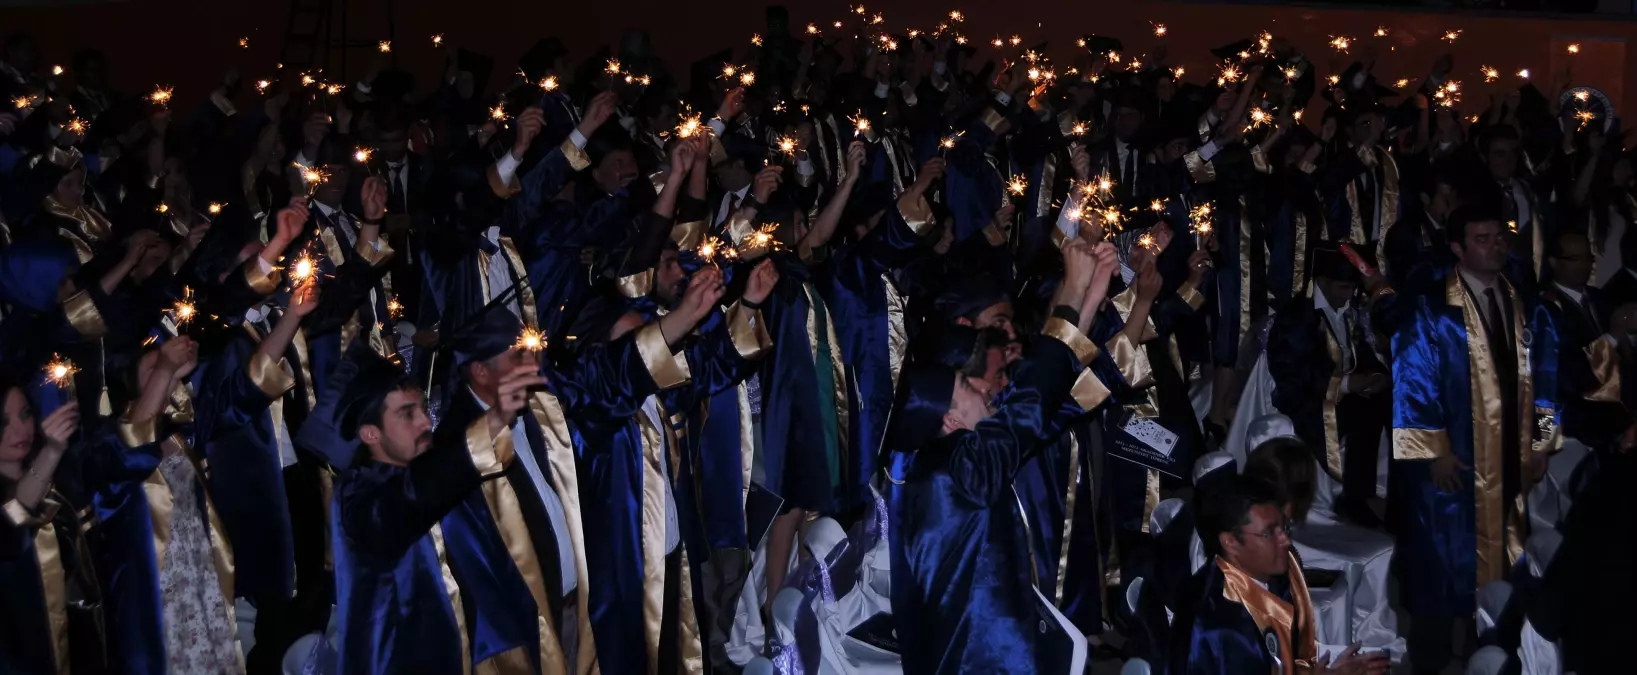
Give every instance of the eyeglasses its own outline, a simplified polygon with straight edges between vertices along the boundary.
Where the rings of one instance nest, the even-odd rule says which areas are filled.
[[[1297,524],[1288,520],[1284,520],[1279,523],[1271,526],[1261,532],[1248,532],[1241,529],[1241,533],[1258,537],[1269,541],[1273,541],[1277,539],[1282,535],[1288,538],[1293,536],[1298,528]]]

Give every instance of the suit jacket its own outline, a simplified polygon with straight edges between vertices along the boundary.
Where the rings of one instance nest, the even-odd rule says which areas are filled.
[[[1637,274],[1629,266],[1627,269],[1617,273],[1600,289],[1608,305],[1612,309],[1630,303],[1637,302]]]

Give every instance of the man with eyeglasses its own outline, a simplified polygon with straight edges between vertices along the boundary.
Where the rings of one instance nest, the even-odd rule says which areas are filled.
[[[1356,643],[1334,658],[1319,656],[1313,606],[1291,542],[1291,526],[1284,498],[1277,487],[1249,476],[1235,475],[1200,496],[1197,526],[1203,544],[1214,557],[1191,581],[1174,624],[1171,672],[1179,674],[1254,673],[1290,674],[1310,672],[1355,675],[1380,675],[1390,666],[1385,653],[1360,654]]]

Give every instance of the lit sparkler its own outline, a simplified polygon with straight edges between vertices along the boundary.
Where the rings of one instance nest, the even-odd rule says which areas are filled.
[[[490,119],[499,122],[504,122],[508,117],[503,104],[498,104],[489,110]]]
[[[210,202],[207,206],[207,213],[212,216],[220,215],[225,205],[223,203],[215,202]]]
[[[326,85],[325,90],[326,94],[333,96],[340,95],[343,89],[342,85],[333,83]]]
[[[304,73],[301,77],[301,82],[303,86],[314,86],[317,82],[316,78],[310,74]]]
[[[377,48],[380,53],[391,53],[392,50],[391,41],[383,40],[378,42]]]
[[[621,64],[619,60],[610,58],[607,61],[605,65],[604,72],[611,75],[619,74],[621,71]]]
[[[170,101],[173,95],[173,89],[168,87],[160,86],[156,86],[155,90],[149,94],[148,99],[153,103],[157,105],[164,106]]]
[[[1012,35],[1008,41],[1011,46],[1018,46],[1021,42],[1021,37],[1017,35]]]
[[[1518,224],[1516,220],[1507,220],[1506,224],[1510,232],[1514,233],[1514,234],[1518,232]]]
[[[298,164],[294,166],[301,174],[302,179],[307,188],[308,196],[312,196],[318,187],[328,178],[328,174],[320,169],[309,167],[304,167]]]
[[[1281,72],[1287,82],[1292,82],[1300,76],[1300,72],[1296,67],[1290,66],[1286,66],[1281,69]]]
[[[189,324],[197,315],[197,311],[193,301],[193,294],[190,288],[184,287],[183,297],[176,301],[170,311],[171,317],[179,327]]]
[[[80,371],[72,362],[54,353],[52,360],[45,365],[44,372],[46,380],[61,390],[69,390],[71,398],[74,388],[74,381],[73,376]]]
[[[1352,38],[1345,36],[1332,36],[1329,45],[1338,51],[1346,54],[1351,46]]]
[[[1272,116],[1264,110],[1259,108],[1253,108],[1250,112],[1250,117],[1253,128],[1263,126],[1268,124],[1272,121]]]
[[[1025,194],[1028,186],[1026,179],[1021,176],[1014,176],[1006,183],[1006,189],[1009,194],[1020,197]]]
[[[748,237],[747,247],[753,250],[760,249],[779,250],[779,243],[774,237],[778,227],[778,223],[766,223]]]
[[[1402,78],[1394,82],[1394,87],[1400,89],[1408,87],[1411,83],[1411,79],[1407,78]]]
[[[848,118],[853,123],[855,130],[855,137],[862,136],[870,131],[871,127],[869,119],[860,111],[858,115]]]
[[[1327,83],[1331,86],[1335,86],[1339,85],[1340,81],[1340,76],[1333,74],[1326,77]]]
[[[84,135],[88,127],[87,123],[82,118],[74,117],[68,121],[64,128],[68,131],[75,134]]]
[[[755,46],[759,47],[763,46],[763,37],[758,33],[751,36],[751,43]]]
[[[1572,43],[1567,46],[1567,53],[1572,55],[1580,53],[1580,45],[1577,43]]]
[[[1168,29],[1166,25],[1162,23],[1152,23],[1153,33],[1155,37],[1163,37],[1168,34]]]
[[[356,163],[367,163],[370,159],[372,155],[372,150],[361,146],[356,148],[353,157]]]
[[[438,48],[442,46],[443,36],[440,32],[440,34],[435,34],[431,36],[431,40],[434,47]]]
[[[155,208],[155,212],[162,215],[168,213],[170,209],[169,208],[167,203],[161,202]]]
[[[290,278],[293,285],[299,285],[312,279],[318,270],[317,262],[308,254],[302,254],[290,267]]]
[[[1452,44],[1459,38],[1462,32],[1461,30],[1446,30],[1440,39]]]
[[[1518,70],[1515,76],[1521,79],[1528,79],[1530,76],[1529,71],[1527,68]]]
[[[1499,71],[1491,66],[1486,65],[1481,68],[1485,83],[1497,81],[1500,77]]]
[[[1223,67],[1219,73],[1219,80],[1226,82],[1237,82],[1244,76],[1236,65],[1228,64]]]
[[[1387,37],[1390,31],[1384,26],[1378,26],[1373,33],[1374,37],[1379,38]]]
[[[64,70],[63,66],[59,65],[53,65],[51,70],[53,76],[60,76],[63,74]]]
[[[1581,110],[1575,113],[1575,119],[1579,122],[1578,129],[1583,130],[1592,122],[1597,119],[1597,115],[1593,112],[1589,110]]]
[[[1584,89],[1579,89],[1573,92],[1572,97],[1578,102],[1588,102],[1590,97],[1590,92]]]
[[[787,136],[780,136],[776,141],[776,146],[779,152],[789,157],[794,158],[797,147],[797,142],[793,137]]]
[[[809,35],[820,35],[820,30],[817,24],[809,23],[806,28],[806,33]]]
[[[1084,122],[1075,122],[1072,126],[1070,131],[1071,135],[1079,136],[1083,136],[1090,132],[1090,128],[1088,124]]]
[[[396,295],[387,301],[387,308],[390,318],[394,320],[401,319],[403,312],[403,306]]]
[[[680,116],[681,120],[676,130],[676,135],[680,138],[690,138],[701,133],[703,126],[700,114],[689,111]]]
[[[238,40],[238,46],[243,49],[249,49],[249,40],[247,36],[245,37],[240,37]]]
[[[1175,79],[1182,79],[1186,71],[1183,66],[1176,66],[1171,71]]]
[[[754,85],[756,78],[755,72],[746,71],[739,74],[739,81],[742,86],[748,87]]]
[[[272,83],[270,80],[263,79],[256,82],[255,86],[258,92],[264,94],[268,91]]]
[[[1149,206],[1150,210],[1155,213],[1160,213],[1164,211],[1166,207],[1166,200],[1160,199],[1153,199]]]
[[[543,90],[548,92],[555,91],[558,87],[558,79],[554,76],[546,76],[538,81],[537,86]]]
[[[959,23],[964,21],[964,14],[959,10],[953,10],[949,12],[948,16],[951,21]]]
[[[1152,252],[1157,254],[1159,251],[1156,243],[1154,237],[1150,234],[1145,233],[1140,236],[1137,241],[1137,245]]]
[[[540,352],[546,347],[546,340],[543,334],[535,328],[526,326],[515,343],[514,347],[521,350],[532,352]]]

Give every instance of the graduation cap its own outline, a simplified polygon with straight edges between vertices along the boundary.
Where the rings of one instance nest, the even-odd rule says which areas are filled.
[[[469,50],[462,47],[457,49],[456,60],[456,66],[457,70],[471,73],[474,85],[474,90],[480,92],[484,90],[493,69],[494,61],[492,57]]]
[[[1360,272],[1338,248],[1333,246],[1321,246],[1314,249],[1311,259],[1311,276],[1315,278],[1321,277],[1341,282],[1361,283],[1362,279]],[[1354,250],[1361,255],[1366,251]]]
[[[370,97],[378,101],[401,101],[408,97],[414,90],[415,84],[414,76],[406,70],[390,69],[377,74],[370,84]]]
[[[539,40],[519,59],[518,64],[527,79],[532,82],[537,81],[545,76],[546,72],[555,66],[556,60],[568,54],[560,39],[555,37],[547,37]]]
[[[379,355],[362,340],[353,342],[335,367],[318,396],[314,408],[302,425],[295,439],[298,446],[326,458],[336,470],[349,468],[360,455],[357,432],[361,419],[369,408],[381,405],[390,393],[405,387],[407,375],[400,365]]]
[[[617,124],[605,124],[593,133],[587,140],[585,151],[589,158],[593,167],[597,166],[610,154],[619,150],[632,150],[633,142],[628,133]]]
[[[956,380],[956,371],[941,363],[920,361],[913,361],[904,365],[890,418],[886,441],[890,450],[910,451],[917,450],[938,437],[942,429],[944,416],[949,412]]]
[[[920,335],[913,345],[913,358],[920,361],[942,365],[958,371],[963,370],[989,348],[1005,346],[1010,340],[1005,332],[996,328],[981,328],[950,323],[943,325]]]
[[[933,309],[948,323],[961,318],[973,320],[986,309],[1010,299],[993,279],[983,273],[961,277],[955,280],[949,289],[934,300]]]

